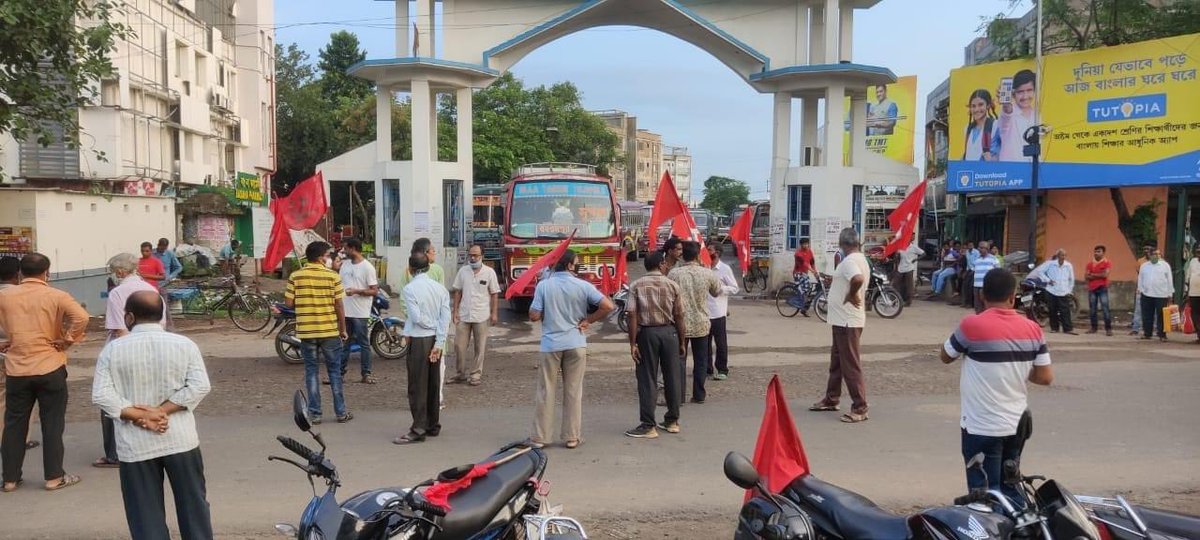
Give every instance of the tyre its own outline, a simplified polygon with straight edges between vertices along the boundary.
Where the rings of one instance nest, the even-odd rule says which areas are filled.
[[[795,284],[786,284],[779,289],[776,294],[775,302],[778,312],[785,317],[794,317],[799,313],[800,309],[792,305],[788,301],[798,293],[797,288]]]
[[[524,297],[517,297],[509,300],[510,309],[519,314],[524,314],[528,312],[532,303],[532,298]]]
[[[1040,326],[1045,327],[1049,322],[1049,309],[1047,304],[1035,299],[1027,313],[1028,318],[1038,323]]]
[[[765,277],[757,267],[752,267],[743,277],[743,286],[747,292],[752,292],[759,289],[765,289]]]
[[[257,332],[269,325],[272,315],[270,308],[270,303],[265,297],[247,294],[234,296],[228,303],[228,315],[236,327],[247,332]]]
[[[620,309],[617,315],[617,323],[618,327],[622,332],[627,333],[629,332],[629,317],[628,312],[624,309]]]
[[[278,356],[287,363],[292,364],[302,364],[304,361],[299,346],[289,342],[288,340],[298,342],[296,335],[296,323],[293,321],[289,321],[280,328],[275,338],[275,348]]]
[[[405,356],[407,352],[407,347],[404,343],[400,331],[403,327],[398,324],[389,327],[381,322],[378,322],[372,326],[369,337],[372,350],[379,356],[386,359],[393,360],[401,358]]]
[[[823,322],[828,322],[828,292],[821,292],[812,304],[818,318]]]
[[[888,286],[881,289],[875,296],[873,300],[873,308],[878,315],[886,319],[893,319],[899,316],[903,309],[903,301],[899,294],[894,288]]]

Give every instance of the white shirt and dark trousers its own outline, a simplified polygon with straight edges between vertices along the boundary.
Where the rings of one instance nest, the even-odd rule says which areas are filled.
[[[356,264],[351,260],[344,261],[339,270],[344,290],[355,290],[354,295],[346,294],[343,303],[347,329],[350,340],[343,348],[341,360],[341,369],[344,379],[351,353],[350,343],[359,344],[360,370],[363,381],[367,382],[372,371],[370,338],[369,334],[371,310],[375,295],[368,294],[368,289],[378,285],[377,273],[371,261],[364,259]]]
[[[1065,261],[1061,264],[1053,258],[1034,271],[1034,275],[1039,275],[1051,283],[1045,288],[1049,296],[1049,325],[1052,332],[1059,332],[1070,333],[1074,331],[1072,318],[1074,314],[1070,312],[1070,298],[1074,293],[1074,272],[1072,263]]]
[[[845,257],[835,269],[828,301],[828,321],[832,331],[832,340],[829,375],[825,397],[811,408],[815,410],[835,410],[840,400],[843,381],[852,399],[851,414],[866,416],[868,409],[859,345],[865,324],[865,294],[870,274],[869,264],[862,252],[855,252]],[[864,281],[858,293],[859,303],[858,307],[844,301],[851,288],[851,281],[860,275]]]
[[[1163,310],[1169,303],[1175,291],[1172,272],[1169,264],[1161,259],[1156,263],[1148,261],[1141,266],[1138,277],[1138,291],[1141,297],[1143,339],[1151,339],[1153,330],[1157,329],[1157,334],[1162,340],[1166,340],[1166,335],[1163,316]]]
[[[158,289],[151,285],[136,274],[132,274],[122,279],[121,283],[108,292],[106,303],[105,328],[108,333],[106,343],[116,339],[118,331],[126,330],[125,315],[125,305],[129,296],[138,291],[146,291],[158,293]],[[115,439],[114,420],[101,410],[102,435],[104,456],[102,466],[99,460],[95,466],[113,467],[119,464]],[[164,309],[163,327],[166,328],[166,314]]]
[[[456,376],[452,382],[468,382],[473,385],[478,385],[481,381],[491,317],[493,297],[500,292],[497,275],[491,267],[484,265],[477,271],[472,269],[469,265],[465,265],[458,271],[451,288],[460,294],[458,310],[459,319],[455,326]],[[474,355],[468,356],[470,344],[474,344]]]
[[[898,290],[906,306],[910,306],[914,295],[914,278],[917,268],[917,262],[926,253],[914,241],[905,249],[898,254],[897,274],[898,274],[896,282]]]
[[[131,537],[135,540],[170,538],[165,516],[163,476],[171,483],[180,534],[184,540],[213,538],[211,518],[206,495],[204,468],[193,411],[210,389],[210,383],[199,347],[186,337],[166,332],[160,324],[138,324],[130,334],[108,343],[98,357],[93,385],[93,402],[112,418],[120,418],[121,410],[137,405],[158,406],[167,400],[185,409],[169,415],[169,428],[163,433],[150,431],[124,420],[115,420],[115,437],[120,465],[121,488]]]
[[[403,334],[409,338],[407,358],[408,394],[409,405],[413,421],[406,438],[413,442],[423,441],[426,436],[437,436],[441,431],[440,417],[441,366],[443,359],[431,363],[430,356],[434,348],[444,351],[451,317],[450,299],[448,291],[441,283],[430,278],[427,271],[414,276],[402,290],[407,312]]]
[[[708,371],[709,376],[717,374],[728,375],[728,355],[727,322],[729,296],[739,293],[739,287],[730,266],[724,262],[718,261],[713,270],[721,287],[721,294],[716,297],[707,297],[707,304],[710,321],[710,331],[708,336],[710,353]]]

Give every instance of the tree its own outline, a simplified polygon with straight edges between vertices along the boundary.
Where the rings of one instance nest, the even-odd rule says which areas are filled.
[[[0,6],[0,134],[9,133],[18,143],[33,140],[44,146],[63,141],[73,147],[79,146],[80,132],[77,114],[79,107],[93,102],[97,93],[94,81],[112,76],[114,72],[109,55],[117,41],[133,36],[133,32],[126,24],[112,21],[118,10],[114,2],[86,0],[4,0]]]
[[[723,215],[732,215],[738,205],[750,203],[749,195],[750,191],[749,186],[744,182],[735,179],[719,176],[710,176],[704,183],[704,198],[700,204],[701,208]]]
[[[344,98],[353,102],[373,94],[373,83],[350,75],[346,72],[350,67],[366,59],[366,51],[361,49],[359,41],[355,34],[343,30],[331,34],[329,43],[319,51],[318,67],[321,71],[322,94],[329,103],[336,103]]]
[[[277,147],[276,170],[273,176],[272,189],[278,196],[287,194],[295,184],[313,174],[317,164],[337,154],[333,143],[338,134],[336,121],[332,108],[322,95],[321,86],[314,78],[316,74],[309,63],[309,57],[294,44],[285,48],[276,44],[276,131]]]
[[[1160,3],[1143,0],[1041,0],[1043,4],[1043,54],[1091,49],[1200,32],[1200,0],[1175,0],[1156,7]],[[1135,258],[1141,257],[1141,247],[1157,238],[1156,220],[1161,201],[1151,201],[1130,211],[1120,188],[1109,188],[1110,197],[1118,217],[1118,226]],[[985,21],[988,39],[999,52],[996,61],[1033,57],[1036,52],[1034,32],[1023,32],[1016,20],[998,15]],[[1021,0],[1007,0],[1011,9],[1020,4]]]

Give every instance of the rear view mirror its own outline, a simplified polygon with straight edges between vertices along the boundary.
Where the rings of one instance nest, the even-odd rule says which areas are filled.
[[[752,489],[759,483],[760,477],[753,465],[745,456],[735,452],[729,452],[725,458],[723,467],[726,477],[734,484],[744,489]]]
[[[293,400],[293,418],[295,423],[299,429],[305,432],[309,432],[311,428],[311,423],[308,417],[307,410],[307,405],[305,396],[302,390],[297,390],[294,395]]]

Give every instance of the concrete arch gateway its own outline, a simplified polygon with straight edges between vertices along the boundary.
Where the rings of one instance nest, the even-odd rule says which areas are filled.
[[[590,28],[619,25],[649,28],[691,43],[720,61],[759,92],[774,95],[774,115],[763,123],[772,130],[770,201],[772,287],[790,278],[791,252],[801,236],[812,236],[820,265],[829,246],[825,232],[854,224],[856,187],[868,184],[912,185],[917,179],[916,169],[865,150],[866,87],[894,82],[897,77],[887,68],[853,63],[853,21],[856,11],[872,8],[879,0],[443,0],[440,15],[436,15],[435,0],[395,1],[395,57],[370,59],[350,68],[348,73],[377,83],[377,140],[317,166],[328,182],[372,181],[376,190],[376,251],[393,262],[387,270],[389,283],[398,280],[413,239],[431,237],[452,276],[460,250],[465,252],[465,216],[473,186],[472,125],[465,121],[457,127],[457,162],[438,161],[436,153],[436,95],[455,93],[460,118],[472,117],[472,90],[488,86],[528,54],[560,38]],[[392,155],[390,108],[396,92],[411,94],[413,160],[397,162]],[[819,110],[828,118],[842,118],[844,96],[851,98],[851,146],[847,162],[843,163],[843,131],[817,132]],[[795,138],[791,132],[794,100],[801,100],[801,133]],[[801,163],[788,158],[797,149]]]

